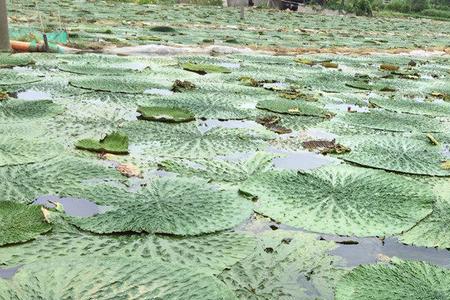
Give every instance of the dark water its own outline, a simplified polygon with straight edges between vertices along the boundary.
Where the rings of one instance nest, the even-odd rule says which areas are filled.
[[[36,199],[33,204],[45,205],[44,206],[49,208],[53,208],[56,206],[51,202],[57,202],[61,203],[63,207],[66,214],[70,216],[79,217],[89,217],[104,212],[106,208],[98,205],[90,201],[84,199],[68,198],[70,197],[61,198],[57,196],[48,195],[46,196],[42,196]]]

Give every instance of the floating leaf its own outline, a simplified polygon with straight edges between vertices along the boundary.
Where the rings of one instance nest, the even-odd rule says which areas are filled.
[[[185,63],[181,65],[183,69],[189,71],[200,74],[201,75],[205,75],[209,73],[231,73],[231,70],[225,67],[217,65],[207,64],[186,63]]]
[[[348,113],[340,115],[335,119],[337,121],[349,124],[353,126],[358,126],[382,130],[404,132],[414,131],[417,132],[445,132],[447,127],[437,119],[420,116],[405,114],[401,114],[382,111],[371,111],[367,113]]]
[[[163,84],[156,82],[152,82],[152,81],[142,77],[138,77],[116,76],[95,76],[91,77],[84,77],[80,79],[71,80],[69,83],[73,86],[85,89],[93,90],[98,91],[103,91],[119,93],[140,94],[144,93],[146,90],[154,88],[168,88],[167,84]]]
[[[28,55],[14,54],[4,53],[0,53],[0,68],[9,68],[19,66],[24,66],[28,65],[33,64],[35,63],[33,59],[29,56]]]
[[[364,300],[368,299],[377,300],[388,300],[409,299],[413,300],[436,299],[450,299],[450,270],[423,262],[409,261],[403,261],[395,258],[390,264],[363,265],[359,266],[344,276],[337,286],[336,291],[336,300]]]
[[[113,169],[102,166],[89,160],[60,156],[59,158],[43,162],[25,165],[0,167],[0,189],[2,192],[2,199],[8,201],[27,203],[31,203],[38,197],[44,195],[54,195],[59,193],[62,189],[71,187],[75,188],[83,181],[91,179],[119,178],[120,174]]]
[[[238,299],[252,300],[261,299],[309,299],[328,298],[332,296],[332,286],[341,277],[342,271],[336,270],[336,263],[339,259],[328,254],[335,248],[334,242],[318,241],[316,235],[290,231],[278,230],[263,233],[258,236],[258,245],[253,253],[220,274],[219,278],[233,289]]]
[[[114,132],[110,134],[107,134],[104,138],[99,141],[94,140],[90,139],[86,139],[78,141],[75,146],[79,149],[102,153],[107,152],[105,153],[120,154],[128,154],[128,136],[119,132]]]
[[[0,246],[8,244],[12,244],[29,241],[35,238],[39,235],[51,230],[51,226],[45,219],[40,206],[30,206],[18,203],[4,201],[0,201]]]
[[[440,116],[445,117],[450,115],[450,104],[445,102],[441,103],[435,102],[421,102],[413,100],[397,99],[374,99],[369,102],[377,106],[385,109],[391,111],[421,115],[436,116]]]
[[[78,63],[62,64],[58,65],[58,69],[63,71],[77,74],[96,75],[100,76],[105,75],[116,75],[131,74],[137,70],[135,69],[125,67],[127,66],[113,65],[106,65],[99,63],[92,63],[89,62],[85,63]]]
[[[308,116],[326,117],[330,115],[330,112],[329,112],[317,105],[311,104],[304,101],[298,100],[290,100],[281,99],[277,100],[263,100],[258,102],[257,108],[283,114],[299,115]]]
[[[31,83],[38,82],[42,80],[42,79],[36,76],[28,74],[21,73],[11,70],[1,69],[0,72],[0,87],[4,87],[21,85]]]
[[[240,162],[229,162],[218,159],[205,159],[187,160],[183,159],[173,160],[167,160],[160,163],[159,167],[167,171],[177,173],[184,175],[203,177],[215,181],[239,182],[257,174],[271,169],[272,165],[272,159],[276,157],[276,155],[262,152],[259,152],[247,160]]]
[[[273,171],[254,176],[242,184],[240,188],[244,193],[257,196],[258,200],[255,210],[260,213],[284,224],[304,228],[312,231],[331,234],[365,236],[381,236],[397,234],[409,229],[431,212],[435,198],[428,187],[406,179],[398,175],[389,174],[385,172],[342,165],[321,168],[305,174],[285,171]]]
[[[449,230],[450,218],[450,184],[447,180],[446,182],[440,182],[435,185],[434,192],[439,197],[434,206],[432,214],[420,222],[410,230],[404,233],[400,238],[401,242],[417,246],[432,247],[437,247],[445,249],[450,249],[450,234]]]
[[[71,259],[65,258],[40,261],[22,267],[12,279],[8,280],[0,279],[0,298],[7,299],[75,299],[83,300],[94,299],[116,299],[120,298],[127,299],[131,298],[140,299],[204,299],[216,300],[221,299],[234,299],[233,293],[222,283],[212,276],[177,265],[155,261],[120,258],[77,258]]]
[[[193,113],[185,109],[169,107],[161,107],[157,106],[149,107],[140,106],[137,111],[137,112],[141,114],[140,119],[152,121],[167,122],[187,122],[195,120],[195,117]]]
[[[406,137],[394,136],[366,135],[363,136],[350,136],[339,139],[339,142],[351,149],[350,153],[343,154],[340,158],[350,162],[374,168],[409,174],[436,176],[450,176],[450,171],[441,168],[441,163],[444,159],[440,147],[432,145],[424,139],[420,140]]]
[[[16,266],[58,257],[72,258],[79,257],[113,257],[133,259],[156,260],[167,263],[175,262],[186,267],[194,267],[208,273],[218,273],[249,255],[255,249],[255,240],[250,235],[228,232],[184,238],[161,235],[138,234],[132,235],[99,235],[79,231],[75,229],[61,230],[64,225],[58,224],[51,233],[39,236],[31,242],[0,248],[0,261],[2,265],[11,266]]]
[[[65,109],[60,105],[56,104],[49,100],[32,101],[11,100],[3,102],[0,102],[0,123],[7,122],[5,123],[14,122],[28,122],[33,119],[40,119],[52,117],[62,113]]]
[[[218,191],[212,186],[208,185],[206,181],[190,179],[165,178],[156,180],[143,190],[134,194],[107,186],[97,186],[83,193],[76,191],[74,196],[95,201],[98,204],[111,206],[114,208],[102,214],[87,218],[72,218],[71,222],[82,229],[98,233],[129,232],[138,232],[161,233],[181,235],[195,235],[228,229],[240,223],[250,216],[252,209],[252,203],[240,198],[236,192],[226,191]]]
[[[9,166],[33,163],[50,159],[60,155],[64,150],[63,146],[44,140],[30,140],[21,138],[9,137],[2,136],[4,137],[0,137],[0,166]]]

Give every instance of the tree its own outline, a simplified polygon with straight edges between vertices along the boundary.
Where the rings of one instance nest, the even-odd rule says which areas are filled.
[[[0,0],[0,52],[3,51],[10,51],[10,45],[8,27],[7,11],[6,4],[6,0]]]

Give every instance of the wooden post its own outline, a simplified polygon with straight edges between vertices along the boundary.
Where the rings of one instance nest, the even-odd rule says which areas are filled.
[[[240,6],[240,19],[243,20],[245,19],[245,6],[244,4]]]
[[[10,48],[10,44],[8,26],[7,10],[6,5],[6,0],[0,0],[0,52],[6,52],[11,50]]]

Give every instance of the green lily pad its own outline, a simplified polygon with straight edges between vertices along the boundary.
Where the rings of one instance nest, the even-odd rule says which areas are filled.
[[[9,68],[19,66],[24,66],[28,65],[33,64],[35,63],[33,59],[29,56],[28,55],[14,54],[4,53],[0,53],[0,68]]]
[[[180,108],[164,107],[159,106],[149,107],[140,106],[136,111],[141,114],[140,119],[152,121],[167,122],[172,122],[176,123],[181,122],[187,122],[195,120],[195,117],[193,113],[185,109]]]
[[[95,201],[98,204],[110,206],[114,208],[102,214],[87,218],[72,218],[70,222],[82,229],[97,233],[134,232],[162,233],[180,235],[195,235],[228,229],[237,225],[249,217],[252,211],[252,203],[241,198],[236,192],[228,191],[219,191],[216,187],[208,185],[206,181],[198,179],[175,178],[173,179],[165,178],[156,180],[139,193],[130,193],[124,190],[114,188],[107,186],[97,186],[82,193],[76,192],[74,196]]]
[[[31,240],[44,233],[50,231],[52,227],[45,219],[40,206],[32,206],[6,201],[0,201],[0,246],[24,242]]]
[[[450,103],[442,102],[443,103],[435,102],[429,102],[425,101],[423,102],[419,102],[414,100],[398,99],[375,99],[370,101],[370,103],[383,108],[390,111],[420,115],[435,116],[448,117],[450,114]]]
[[[121,65],[105,65],[98,63],[91,63],[76,63],[64,64],[58,65],[58,69],[62,71],[77,74],[96,75],[100,76],[105,75],[116,75],[131,74],[134,72],[138,73],[135,69],[124,67],[119,66]]]
[[[215,300],[219,299],[228,300],[234,299],[233,293],[222,283],[214,277],[195,270],[172,264],[155,261],[126,259],[127,258],[97,258],[54,259],[36,262],[22,267],[12,279],[8,280],[0,279],[0,299],[46,299],[50,300],[65,299],[77,299],[81,300],[96,299],[181,299],[202,299]]]
[[[54,228],[51,233],[39,236],[34,240],[27,243],[12,246],[0,247],[0,262],[4,265],[13,267],[47,259],[51,260],[57,257],[73,258],[78,257],[114,257],[131,259],[156,260],[166,263],[174,262],[187,267],[194,267],[207,273],[219,273],[224,269],[233,265],[250,254],[255,249],[255,239],[247,234],[228,232],[184,238],[161,235],[139,234],[131,235],[99,235],[80,231],[72,227],[61,229],[65,224],[55,224]]]
[[[420,140],[408,137],[394,136],[370,135],[357,135],[339,138],[338,142],[350,148],[351,152],[340,155],[339,158],[368,167],[393,171],[401,173],[434,176],[450,176],[450,170],[446,170],[441,167],[442,163],[445,159],[442,147],[430,144],[426,139]]]
[[[98,179],[118,179],[122,176],[114,169],[105,167],[90,160],[67,157],[60,155],[59,157],[46,161],[23,165],[11,166],[5,166],[0,168],[0,189],[2,192],[2,200],[24,203],[31,203],[38,197],[44,195],[53,195],[58,194],[61,190],[71,187],[75,189],[84,181]]]
[[[332,288],[344,272],[336,269],[339,258],[328,254],[336,247],[333,242],[319,241],[316,235],[291,231],[280,230],[265,232],[257,235],[258,245],[251,255],[225,270],[219,275],[220,279],[233,289],[238,299],[254,300],[271,299],[326,299],[331,298],[333,293]]]
[[[284,171],[273,171],[254,176],[243,183],[240,188],[243,192],[257,197],[256,211],[277,221],[292,226],[299,227],[316,232],[342,235],[375,236],[395,235],[409,229],[431,212],[435,198],[430,188],[426,186],[404,178],[398,175],[390,174],[385,172],[342,165],[321,168],[308,173],[300,173]]]
[[[272,168],[272,159],[278,156],[276,155],[262,152],[258,152],[249,159],[241,162],[230,162],[218,159],[198,159],[192,160],[180,159],[166,160],[158,164],[160,168],[167,171],[184,175],[202,177],[215,181],[238,182],[245,180],[251,176],[255,175],[261,172],[267,171]]]
[[[448,130],[448,126],[446,126],[440,121],[436,119],[423,116],[388,112],[384,111],[371,111],[367,113],[346,113],[341,115],[336,118],[336,121],[345,123],[354,126],[358,126],[381,130],[403,132],[407,132],[411,131],[416,132],[444,132]]]
[[[75,146],[79,149],[102,153],[123,154],[128,154],[128,136],[124,134],[118,132],[114,132],[110,134],[107,134],[104,138],[99,141],[94,140],[90,139],[84,139],[77,142]]]
[[[413,228],[400,236],[400,241],[407,244],[426,247],[436,247],[444,249],[450,249],[450,233],[449,229],[450,219],[450,184],[447,180],[446,182],[440,182],[435,185],[434,191],[439,197],[434,206],[432,214],[420,222]]]
[[[450,270],[432,265],[424,262],[408,261],[403,261],[395,258],[390,264],[363,265],[359,266],[344,276],[342,280],[338,283],[336,290],[336,300],[395,300],[402,299],[419,300],[450,299]]]
[[[185,63],[180,66],[185,70],[190,71],[201,75],[205,75],[209,73],[231,73],[231,70],[225,67],[217,65],[207,64],[187,63]]]
[[[128,77],[124,76],[94,76],[90,77],[83,77],[79,79],[70,80],[69,84],[73,86],[85,89],[97,91],[102,91],[118,93],[139,94],[143,94],[147,89],[158,88],[170,88],[170,85],[165,86],[164,84],[153,82],[142,77],[132,76]]]
[[[258,102],[256,107],[260,109],[267,110],[273,112],[284,114],[295,115],[309,116],[324,117],[331,115],[331,113],[322,108],[317,105],[311,104],[304,101],[279,99],[280,100],[263,100]]]
[[[41,78],[33,75],[20,73],[13,70],[5,69],[0,69],[0,87],[4,87],[15,86],[31,83],[38,82],[42,80]]]
[[[48,141],[30,140],[22,138],[0,137],[0,167],[5,166],[9,166],[33,163],[35,162],[44,161],[55,157],[61,154],[64,150],[63,146]]]
[[[49,118],[60,114],[64,111],[64,107],[60,105],[56,104],[49,100],[29,101],[13,100],[9,100],[4,102],[0,102],[0,123],[21,122],[28,122],[32,119],[40,119]]]

